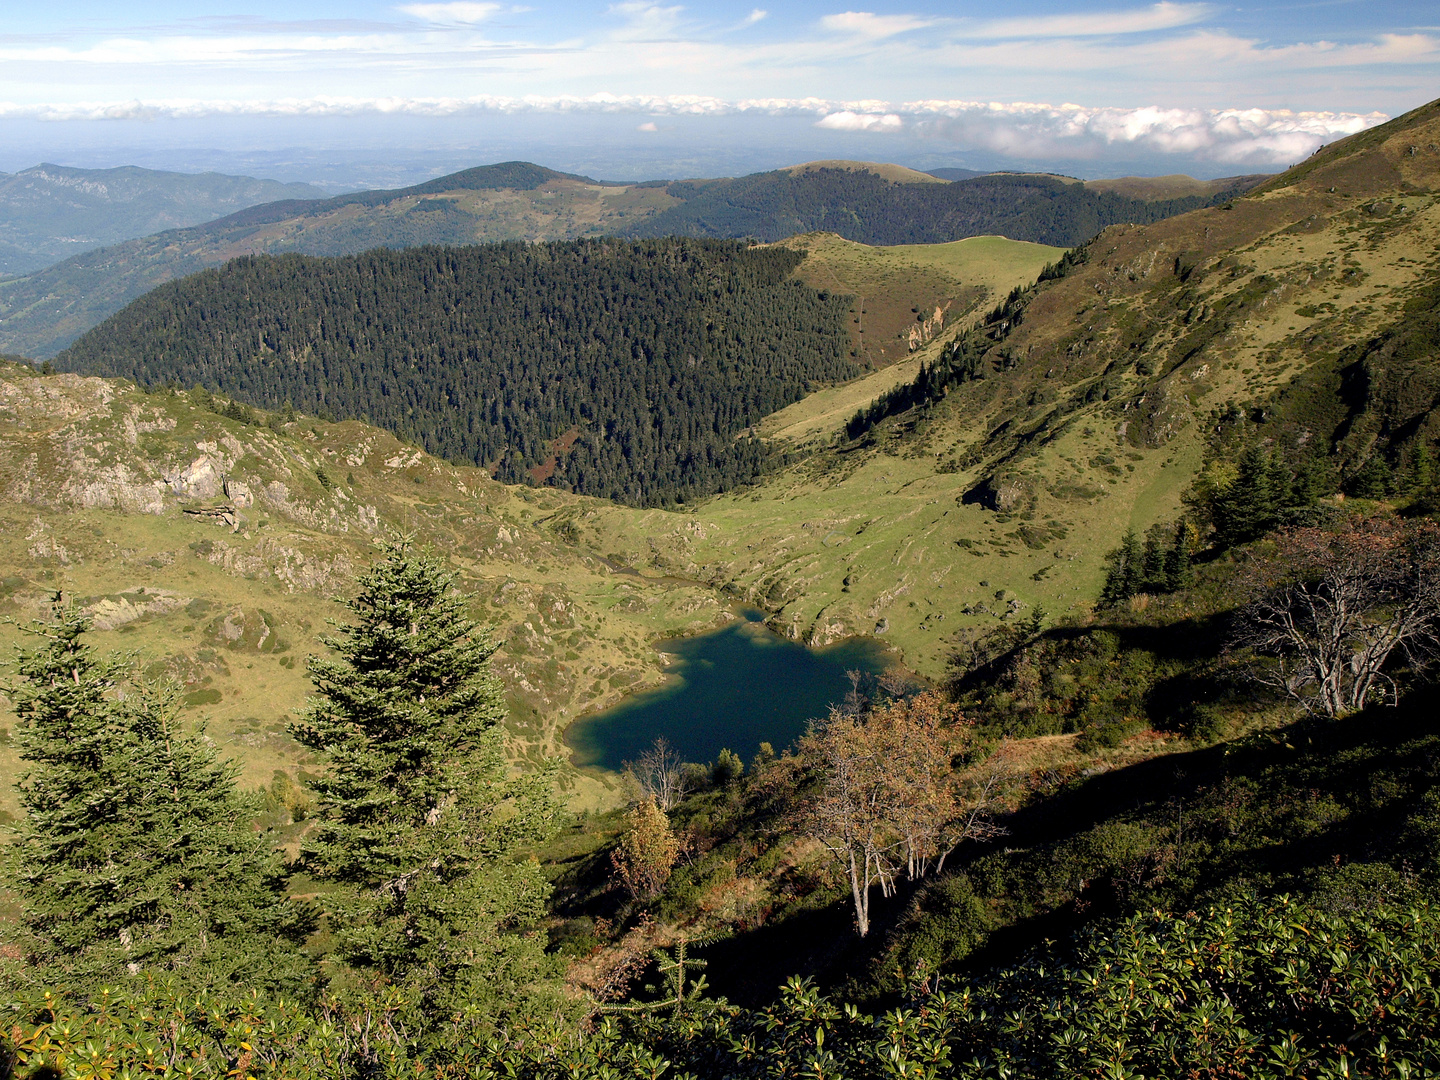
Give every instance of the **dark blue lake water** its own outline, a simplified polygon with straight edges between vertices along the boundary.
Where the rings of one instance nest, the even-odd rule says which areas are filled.
[[[808,720],[826,715],[830,705],[843,699],[851,684],[845,673],[854,669],[877,675],[887,667],[887,650],[875,639],[853,639],[815,651],[776,635],[763,624],[761,612],[745,611],[744,617],[723,629],[697,637],[661,642],[657,648],[676,657],[665,686],[634,695],[608,710],[576,721],[565,734],[575,764],[620,770],[624,762],[636,759],[662,736],[688,761],[711,763],[723,748],[729,748],[748,762],[765,740],[780,751],[804,731]]]

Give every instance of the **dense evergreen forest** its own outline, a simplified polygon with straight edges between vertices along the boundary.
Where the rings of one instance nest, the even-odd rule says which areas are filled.
[[[131,378],[144,384],[200,385],[257,405],[368,420],[414,440],[437,456],[495,467],[498,478],[515,483],[554,461],[549,482],[578,492],[644,505],[694,498],[746,482],[762,469],[766,451],[743,430],[822,383],[854,375],[844,324],[847,299],[811,289],[788,276],[804,255],[785,249],[752,250],[731,241],[670,239],[655,241],[592,241],[379,251],[335,259],[295,256],[245,258],[158,288],[84,336],[56,361],[63,370]],[[574,444],[555,459],[561,439]]]
[[[894,183],[868,171],[828,168],[798,173],[777,170],[736,179],[683,182],[670,185],[667,192],[686,201],[629,228],[629,235],[652,237],[673,235],[754,238],[768,243],[809,231],[830,231],[862,244],[883,245],[948,242],[971,236],[995,234],[1013,239],[1067,247],[1077,246],[1112,224],[1152,222],[1232,198],[1238,191],[1149,202],[1109,192],[1096,193],[1080,183],[1049,176],[1025,174],[991,174],[950,183]]]

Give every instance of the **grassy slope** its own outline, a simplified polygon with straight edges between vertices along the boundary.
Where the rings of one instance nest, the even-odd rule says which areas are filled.
[[[732,616],[711,590],[678,581],[649,581],[614,571],[594,555],[566,544],[547,521],[561,508],[584,516],[591,502],[556,492],[504,487],[480,471],[440,464],[372,427],[301,420],[278,432],[221,418],[182,395],[146,395],[125,384],[68,376],[37,377],[27,368],[5,363],[0,370],[0,607],[17,624],[0,630],[7,639],[45,611],[56,588],[79,600],[106,628],[95,633],[97,646],[135,651],[142,665],[159,664],[186,684],[193,718],[211,717],[213,735],[242,762],[246,783],[268,782],[274,768],[303,769],[304,752],[284,734],[285,717],[300,708],[308,691],[302,657],[318,650],[327,619],[343,614],[331,597],[347,595],[354,571],[372,557],[371,537],[409,531],[449,556],[476,597],[475,617],[496,626],[502,647],[494,663],[509,690],[516,755],[532,757],[557,750],[559,727],[579,712],[663,677],[652,639],[707,628]],[[255,502],[240,509],[240,532],[183,514],[183,508],[221,504],[219,473],[249,486]],[[607,799],[606,782],[571,776],[577,806]],[[8,738],[0,746],[0,778],[13,778],[18,764]],[[174,483],[188,472],[191,491],[177,496]],[[0,807],[14,807],[7,783]]]
[[[796,273],[811,285],[855,296],[850,325],[852,345],[864,365],[882,369],[871,377],[819,392],[767,419],[760,429],[765,436],[799,444],[831,433],[861,406],[899,381],[913,378],[917,365],[958,328],[967,325],[1017,285],[1030,285],[1044,266],[1059,259],[1064,249],[994,237],[975,237],[946,244],[870,247],[827,233],[811,233],[786,242],[810,253]],[[911,328],[921,331],[912,350]]]
[[[686,515],[601,511],[586,530],[589,540],[655,567],[727,586],[770,609],[772,626],[816,643],[881,627],[917,671],[941,676],[956,630],[994,625],[1040,606],[1053,615],[1086,611],[1099,586],[1103,555],[1123,529],[1173,517],[1201,459],[1201,425],[1208,411],[1230,400],[1255,400],[1373,332],[1431,270],[1440,235],[1440,200],[1433,194],[1440,165],[1440,120],[1423,110],[1368,136],[1356,154],[1331,149],[1327,165],[1308,167],[1296,183],[1272,182],[1259,194],[1145,227],[1113,227],[1096,240],[1088,264],[1039,290],[1019,327],[990,354],[992,376],[961,388],[922,422],[903,417],[882,427],[866,447],[837,446],[796,465],[756,490],[723,495]],[[961,504],[962,497],[985,479],[1015,482],[1025,494],[1009,515]]]
[[[1099,192],[1111,191],[1121,195],[1153,201],[1201,195],[1210,196],[1232,189],[1252,187],[1264,178],[1261,174],[1204,180],[1199,180],[1180,173],[1157,177],[1126,177],[1085,181],[1086,188]]]

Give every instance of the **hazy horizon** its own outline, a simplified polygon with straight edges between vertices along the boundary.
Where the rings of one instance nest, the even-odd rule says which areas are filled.
[[[999,19],[977,3],[886,3],[862,12],[806,0],[777,10],[728,3],[698,8],[646,2],[507,4],[477,0],[407,3],[256,0],[243,10],[224,0],[102,3],[80,0],[59,10],[38,5],[9,14],[0,47],[0,170],[12,173],[43,161],[86,168],[134,165],[185,172],[214,171],[317,184],[330,190],[400,186],[475,165],[516,158],[612,181],[738,175],[823,157],[891,161],[917,168],[1034,169],[1088,178],[1185,173],[1205,178],[1284,169],[1325,144],[1426,102],[1440,82],[1440,21],[1422,4],[1327,2],[1240,7],[1208,3],[1028,3],[1008,6]]]

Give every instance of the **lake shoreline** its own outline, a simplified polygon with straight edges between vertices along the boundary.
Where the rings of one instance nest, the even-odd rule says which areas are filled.
[[[687,761],[712,762],[723,747],[749,759],[764,741],[783,749],[851,689],[845,672],[858,669],[872,676],[904,665],[898,649],[872,636],[856,635],[817,649],[775,632],[764,609],[741,603],[732,608],[734,616],[715,629],[663,638],[653,643],[664,677],[657,683],[630,691],[614,702],[576,717],[561,732],[571,769],[600,778],[613,777],[659,738],[666,738]]]

